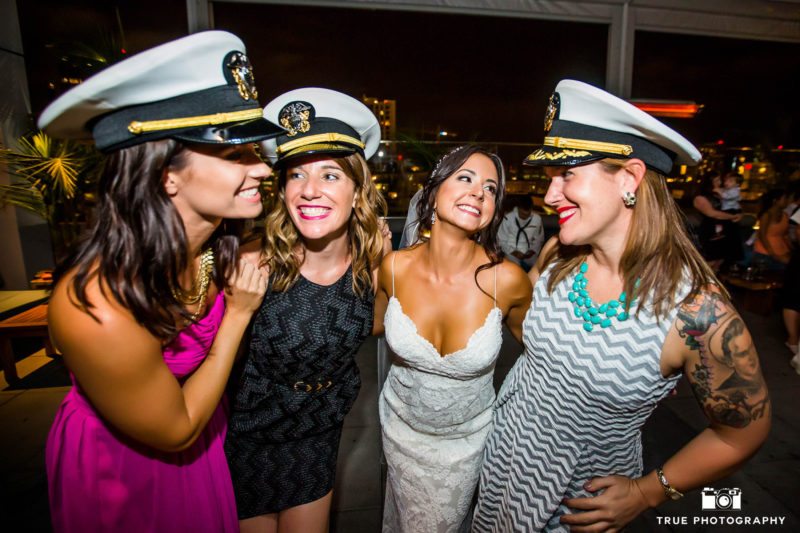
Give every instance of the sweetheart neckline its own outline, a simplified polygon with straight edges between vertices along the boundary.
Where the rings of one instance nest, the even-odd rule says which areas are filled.
[[[458,354],[462,353],[468,350],[477,334],[482,330],[488,327],[490,318],[495,311],[500,312],[499,308],[495,306],[488,312],[483,324],[476,329],[469,337],[465,346],[458,350],[444,354],[442,354],[428,339],[419,333],[416,323],[406,314],[400,301],[394,296],[389,297],[389,305],[394,301],[397,305],[400,313],[408,322],[412,326],[415,336],[431,349],[440,359],[446,359]]]

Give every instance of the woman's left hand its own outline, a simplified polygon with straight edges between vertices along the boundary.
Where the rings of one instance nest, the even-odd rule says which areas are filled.
[[[559,519],[570,526],[570,531],[578,533],[611,532],[619,531],[641,513],[650,507],[636,484],[636,480],[624,476],[614,475],[590,480],[583,486],[587,491],[596,492],[605,489],[600,495],[594,497],[565,499],[564,504],[571,508],[582,512],[564,515]]]

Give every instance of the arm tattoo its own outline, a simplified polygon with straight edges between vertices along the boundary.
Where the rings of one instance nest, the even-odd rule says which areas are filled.
[[[707,293],[696,297],[693,303],[679,307],[676,325],[680,336],[686,339],[686,345],[692,349],[701,350],[702,346],[698,338],[703,336],[720,317],[717,305],[721,300],[720,295],[713,293]]]
[[[742,320],[717,293],[703,292],[679,309],[676,325],[680,337],[686,339],[685,346],[699,354],[699,362],[694,365],[689,377],[695,395],[712,422],[738,428],[743,428],[766,414],[769,399],[761,373],[755,348]]]

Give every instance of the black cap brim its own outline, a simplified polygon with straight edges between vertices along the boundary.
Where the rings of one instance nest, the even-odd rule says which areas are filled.
[[[275,167],[285,167],[288,162],[295,161],[300,158],[312,156],[322,156],[345,157],[359,152],[363,157],[363,151],[355,147],[334,143],[314,143],[314,144],[302,146],[281,156],[274,164]]]
[[[575,166],[614,156],[613,154],[606,154],[581,150],[576,150],[557,148],[546,146],[541,146],[532,153],[530,153],[522,163],[527,166]]]
[[[249,121],[218,125],[206,126],[184,130],[167,136],[186,142],[204,144],[241,144],[258,142],[275,137],[285,131],[281,128],[264,119],[255,119]]]

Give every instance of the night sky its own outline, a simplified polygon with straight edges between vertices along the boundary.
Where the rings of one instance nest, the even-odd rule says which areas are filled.
[[[298,87],[316,85],[340,90],[360,99],[361,95],[396,99],[399,131],[418,137],[429,137],[438,129],[458,132],[458,140],[500,141],[533,143],[541,139],[543,114],[548,96],[559,79],[569,77],[604,86],[607,27],[602,24],[574,23],[522,19],[368,10],[221,3],[214,6],[216,27],[237,33],[244,40],[254,66],[262,104],[280,93]],[[695,100],[706,107],[695,119],[666,121],[698,144],[723,139],[727,145],[754,145],[800,147],[800,109],[795,78],[800,70],[800,45],[692,36],[637,32],[632,98]],[[18,2],[34,112],[38,113],[54,95],[46,83],[54,75],[55,54],[45,44],[73,40],[101,40],[104,33],[118,34],[114,5],[118,6],[129,54],[187,33],[184,0],[149,0],[106,2]]]

